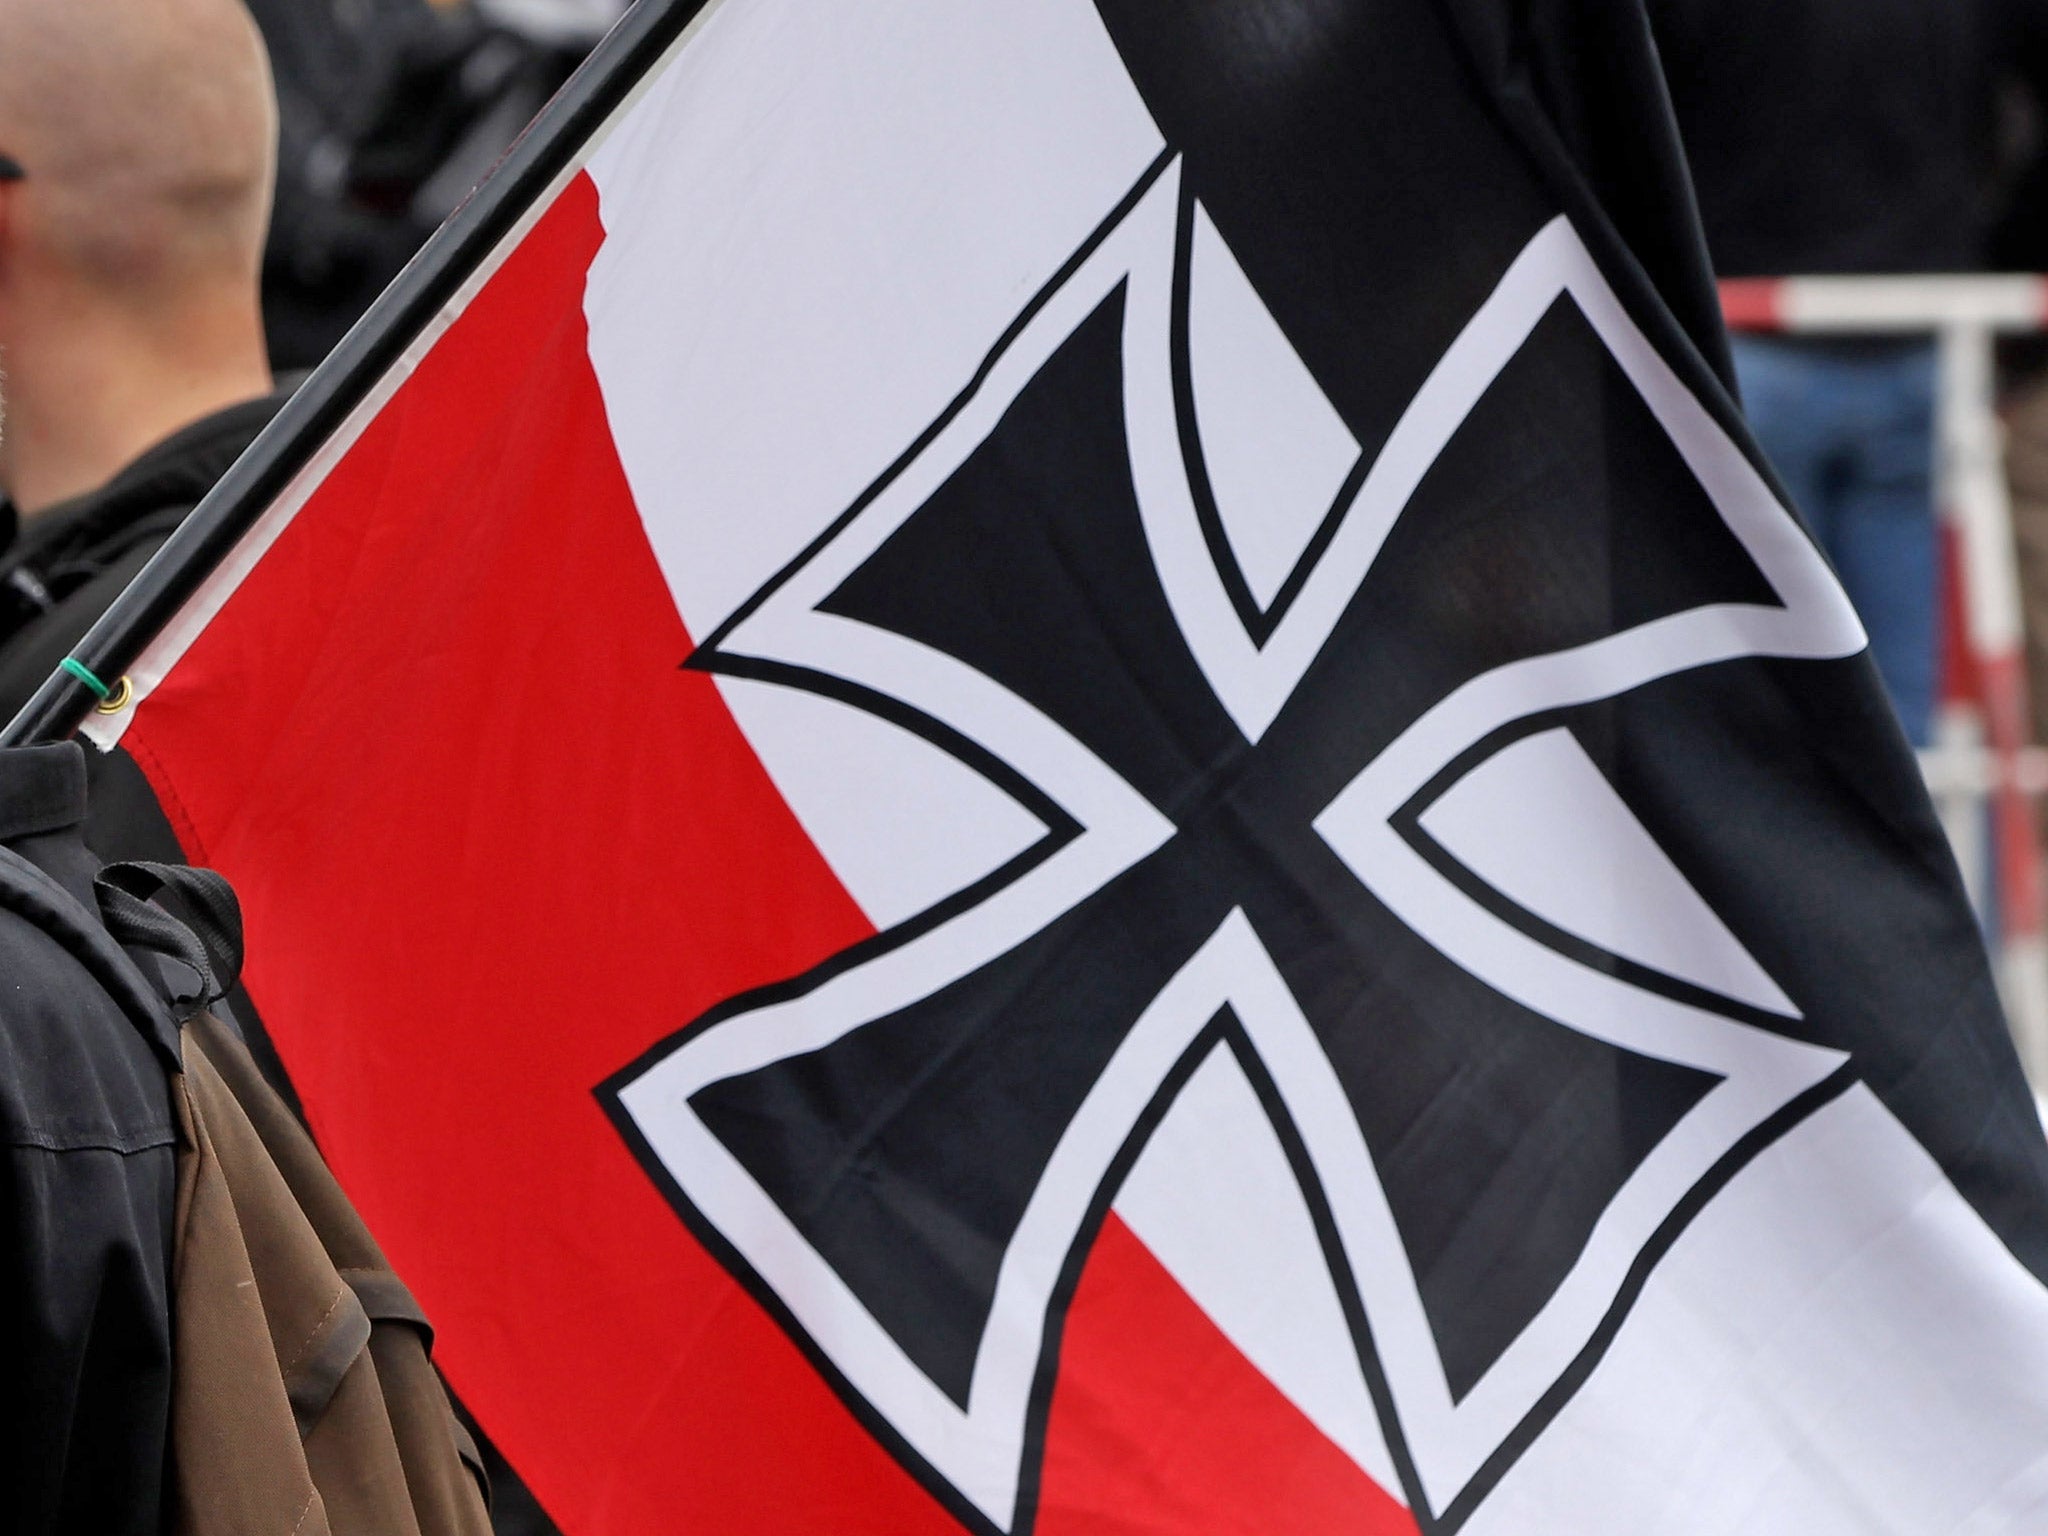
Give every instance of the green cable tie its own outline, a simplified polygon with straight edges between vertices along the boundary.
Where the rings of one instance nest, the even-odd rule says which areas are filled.
[[[62,669],[90,689],[103,703],[112,696],[113,690],[80,661],[73,657],[65,657],[60,664]]]

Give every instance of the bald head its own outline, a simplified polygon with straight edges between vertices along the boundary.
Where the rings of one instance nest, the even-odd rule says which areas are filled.
[[[276,107],[264,46],[241,0],[0,0],[0,148],[27,171],[11,213],[21,257],[56,263],[78,279],[142,301],[161,301],[164,287],[207,280],[251,280],[260,262],[274,171]]]
[[[0,360],[7,397],[7,431],[0,438],[0,487],[27,516],[94,488],[155,442],[221,408],[270,391],[258,289],[274,168],[277,112],[265,49],[242,0],[0,0],[0,154],[20,164],[22,178],[0,181]]]

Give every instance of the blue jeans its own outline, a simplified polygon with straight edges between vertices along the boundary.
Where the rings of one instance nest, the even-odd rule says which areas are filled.
[[[1832,561],[1870,636],[1872,654],[1911,742],[1924,747],[1931,738],[1937,694],[1939,658],[1939,568],[1934,489],[1937,352],[1933,342],[1821,344],[1737,336],[1734,362],[1754,434]]]

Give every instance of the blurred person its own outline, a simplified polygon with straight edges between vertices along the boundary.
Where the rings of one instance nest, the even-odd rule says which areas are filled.
[[[273,365],[284,370],[315,367],[498,159],[599,37],[612,0],[517,0],[508,8],[460,0],[249,0],[271,50],[282,116],[277,201],[264,268],[264,301]]]
[[[256,284],[270,208],[277,117],[264,47],[239,0],[0,0],[0,151],[11,164],[0,189],[0,351],[7,429],[0,443],[0,488],[14,533],[0,561],[0,713],[14,714],[282,405],[268,363]]]
[[[2027,56],[2021,44],[2038,29],[2036,0],[1648,0],[1714,263],[1721,277],[1981,271],[1991,224],[2001,81]],[[1937,350],[1931,339],[1742,336],[1733,339],[1737,378],[1755,434],[1833,562],[1865,622],[1875,658],[1910,740],[1924,746],[1931,738],[1939,670],[1939,572],[1934,495]]]

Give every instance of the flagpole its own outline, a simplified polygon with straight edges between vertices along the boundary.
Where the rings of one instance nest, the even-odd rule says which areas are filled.
[[[319,448],[337,431],[485,260],[703,10],[709,0],[638,0],[505,154],[498,166],[419,252],[75,648],[72,659],[84,673],[113,684],[187,603]],[[102,699],[75,671],[59,668],[0,733],[0,748],[65,739]]]

